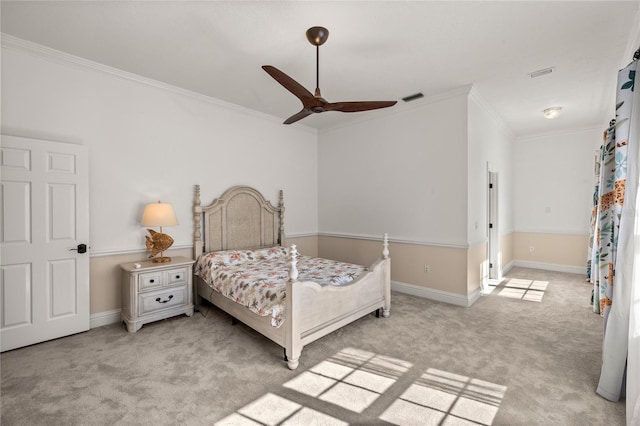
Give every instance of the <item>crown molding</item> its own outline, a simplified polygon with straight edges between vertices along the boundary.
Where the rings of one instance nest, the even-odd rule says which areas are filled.
[[[470,97],[486,112],[511,139],[515,139],[517,137],[515,133],[499,114],[495,110],[486,100],[479,92],[475,86],[472,86],[470,92]]]
[[[266,114],[209,96],[129,72],[67,53],[4,33],[0,33],[0,40],[2,48],[26,54],[80,70],[96,72],[144,85],[190,98],[198,101],[264,120],[276,124],[281,125],[281,118]],[[316,135],[318,131],[314,128],[300,124],[294,128]]]
[[[361,124],[369,121],[378,120],[390,116],[425,107],[425,106],[463,95],[468,95],[472,89],[473,85],[465,85],[442,93],[430,95],[415,101],[411,101],[410,104],[404,103],[398,103],[395,107],[378,110],[379,114],[372,118],[370,115],[352,119],[347,122],[338,124],[324,129],[319,130],[319,134],[325,134],[337,130]]]
[[[516,137],[516,142],[525,142],[529,140],[552,137],[563,136],[584,132],[593,131],[603,132],[607,127],[606,123],[601,126],[595,125],[584,127],[569,129],[562,130],[554,132],[549,132],[529,135]]]

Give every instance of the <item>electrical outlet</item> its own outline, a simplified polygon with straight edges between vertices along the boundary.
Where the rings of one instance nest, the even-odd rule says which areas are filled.
[[[529,248],[529,252],[531,253],[535,252],[535,248],[534,246],[530,246]]]
[[[425,265],[424,268],[424,273],[429,273],[430,271],[430,267],[429,265]]]

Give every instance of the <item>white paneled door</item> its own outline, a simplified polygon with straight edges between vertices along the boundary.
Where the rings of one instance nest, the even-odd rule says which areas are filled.
[[[89,244],[88,153],[85,146],[2,135],[0,165],[1,183],[0,204],[0,251],[1,263],[0,286],[0,350],[4,351],[88,330],[90,325],[89,310],[89,253],[82,248]]]

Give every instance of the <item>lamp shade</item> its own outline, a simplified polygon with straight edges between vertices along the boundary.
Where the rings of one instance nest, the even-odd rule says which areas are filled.
[[[178,224],[175,213],[171,204],[158,201],[157,203],[152,203],[145,206],[141,222],[143,226],[173,226]]]

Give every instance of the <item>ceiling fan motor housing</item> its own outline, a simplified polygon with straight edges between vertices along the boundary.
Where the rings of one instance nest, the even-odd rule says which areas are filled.
[[[307,39],[312,45],[319,46],[325,43],[329,36],[329,32],[325,27],[315,26],[317,27],[312,27],[307,30],[306,35]]]

